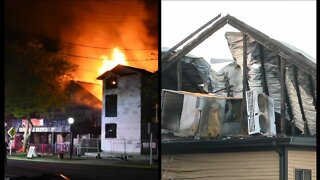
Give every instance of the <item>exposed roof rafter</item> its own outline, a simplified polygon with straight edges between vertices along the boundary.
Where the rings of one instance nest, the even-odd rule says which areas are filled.
[[[278,41],[271,38],[265,34],[254,28],[248,25],[234,17],[228,14],[217,21],[209,28],[200,34],[194,39],[180,50],[160,60],[167,62],[162,64],[161,71],[163,72],[175,63],[210,36],[221,28],[227,23],[238,30],[247,35],[248,35],[264,46],[285,59],[297,66],[302,71],[312,76],[316,81],[316,64],[301,54],[287,47]]]
[[[301,70],[310,75],[316,78],[316,64],[311,61],[310,60],[299,53],[287,47],[278,41],[273,39],[261,32],[248,25],[232,16],[228,16],[228,24],[239,30],[241,32],[250,36],[265,47],[271,50],[275,53],[294,64]]]

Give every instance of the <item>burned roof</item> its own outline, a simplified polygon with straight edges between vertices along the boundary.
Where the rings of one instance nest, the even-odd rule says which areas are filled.
[[[181,58],[180,64],[175,64],[169,68],[169,70],[164,73],[161,73],[161,87],[164,89],[181,90],[193,92],[210,93],[214,92],[218,86],[216,79],[215,72],[211,68],[210,64],[202,58],[189,54]],[[178,79],[177,74],[178,70],[177,69],[179,65],[180,70],[183,69],[180,73],[181,73],[181,84],[177,86]],[[164,61],[161,63],[165,64],[168,63]]]
[[[262,45],[252,37],[248,37],[246,41],[247,50],[247,69],[248,85],[250,89],[255,89],[256,91],[263,92],[272,98],[274,102],[274,108],[276,113],[281,113],[281,85],[283,85],[285,90],[284,99],[285,97],[286,111],[286,119],[296,126],[303,132],[305,131],[304,123],[307,123],[309,133],[316,134],[316,80],[310,75],[289,61],[286,62],[286,74],[282,84],[280,76],[281,76],[280,68],[281,66],[281,57],[271,50]],[[235,60],[235,63],[243,69],[243,35],[239,32],[228,32],[225,35],[232,55]],[[242,91],[242,83],[237,89],[233,89],[235,94],[242,96],[240,92]],[[238,74],[238,82],[243,80]],[[230,80],[234,79],[236,77],[230,77]]]
[[[70,81],[67,88],[70,94],[70,102],[67,104],[72,107],[74,106],[77,107],[77,106],[80,107],[81,106],[99,110],[100,111],[102,107],[102,101],[95,96],[89,91],[85,88],[84,89],[84,84],[88,84],[88,83],[80,81]]]
[[[167,61],[167,64],[163,64],[161,68],[162,72],[166,71],[171,65],[175,63],[193,49],[200,44],[214,33],[227,24],[229,24],[243,33],[253,38],[258,42],[264,46],[295,65],[304,72],[310,75],[316,79],[316,63],[309,59],[299,52],[284,45],[278,41],[271,38],[265,34],[258,30],[252,27],[232,16],[228,14],[218,20],[209,28],[198,35],[198,37],[193,40],[177,52],[169,55],[163,55],[167,58],[160,59],[163,61]],[[170,53],[173,51],[169,51]]]
[[[165,53],[161,59],[162,69],[162,74],[167,75],[171,73],[176,76],[179,81],[179,75],[181,80],[186,77],[177,72],[178,62],[184,61],[186,54],[227,23],[242,32],[227,32],[225,36],[234,59],[234,63],[228,66],[228,70],[214,74],[214,78],[212,80],[216,82],[215,89],[223,84],[229,84],[226,91],[231,91],[231,96],[239,97],[243,97],[246,91],[254,89],[269,96],[274,102],[274,108],[277,118],[281,119],[281,123],[287,121],[290,127],[298,128],[303,133],[314,135],[316,134],[316,60],[307,55],[302,51],[295,48],[287,44],[273,39],[239,20],[234,17],[228,15],[218,20],[214,24],[185,46],[181,50],[173,51],[176,46]],[[286,127],[285,122],[280,128]],[[187,74],[189,73],[184,68],[183,70]],[[284,129],[281,133],[286,133]],[[245,76],[241,75],[246,72]],[[211,72],[207,71],[208,75]]]
[[[118,65],[112,69],[108,71],[107,71],[98,77],[97,78],[98,80],[102,80],[106,78],[107,77],[108,77],[112,74],[117,74],[121,76],[128,75],[139,72],[139,73],[146,74],[151,74],[151,72],[147,71],[144,69],[137,68],[123,65],[118,64],[120,65]]]

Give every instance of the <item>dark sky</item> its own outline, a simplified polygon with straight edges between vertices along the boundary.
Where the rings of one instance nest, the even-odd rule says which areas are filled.
[[[136,23],[137,26],[142,26],[140,30],[145,29],[141,32],[156,39],[145,42],[144,43],[152,47],[157,47],[158,25],[157,2],[148,0],[120,0],[114,1],[100,0],[102,1],[94,0],[89,1],[81,0],[57,0],[38,0],[40,1],[33,0],[29,1],[19,0],[7,0],[5,4],[5,30],[15,31],[35,35],[47,36],[51,38],[61,38],[71,36],[78,36],[88,31],[95,32],[101,31],[105,33],[106,38],[109,39],[112,37],[121,35],[125,30],[127,28],[126,23]]]
[[[92,0],[88,1],[80,0],[32,0],[28,1],[20,0],[7,0],[5,3],[5,24],[6,40],[27,40],[34,37],[44,39],[50,44],[58,50],[68,54],[90,57],[95,57],[99,58],[103,55],[110,57],[112,53],[112,49],[116,47],[127,49],[123,51],[130,66],[144,68],[150,71],[154,71],[158,69],[158,61],[143,61],[146,59],[158,58],[155,54],[158,48],[158,2],[149,0],[117,0],[113,1],[103,0]],[[95,78],[98,77],[97,69],[101,66],[102,62],[96,59],[74,57],[70,55],[69,60],[79,65],[78,70],[75,75],[75,79],[91,82],[96,82]],[[85,47],[83,46],[103,47],[104,49],[99,48]],[[139,61],[129,61],[131,60],[141,60]]]
[[[158,33],[158,20],[157,13],[158,7],[156,1],[144,0],[120,0],[115,1],[101,0],[88,1],[84,0],[38,0],[40,1],[33,0],[29,1],[19,0],[7,0],[5,10],[6,30],[11,30],[20,31],[24,33],[31,33],[37,35],[44,35],[55,38],[59,38],[67,35],[67,30],[74,35],[80,35],[84,30],[88,30],[96,28],[100,28],[107,33],[111,33],[110,36],[114,35],[118,35],[123,32],[122,28],[126,28],[125,23],[136,21],[136,23],[140,23],[144,26],[146,35],[156,38]],[[147,43],[157,47],[155,41]],[[97,33],[99,30],[90,30]]]

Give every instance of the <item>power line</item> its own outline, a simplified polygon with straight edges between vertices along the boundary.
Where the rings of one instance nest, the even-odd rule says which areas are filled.
[[[62,53],[58,52],[58,54],[69,56],[74,57],[89,59],[101,60],[101,58],[93,57],[84,56],[71,54],[67,53]],[[131,60],[129,59],[124,61],[150,61],[159,60],[157,59],[143,59],[145,60],[131,59]]]
[[[56,40],[56,41],[67,44],[78,46],[93,48],[102,49],[106,50],[109,49],[114,49],[114,46],[113,48],[109,47],[103,47],[95,46],[80,44],[72,42],[62,41],[60,40]],[[120,50],[131,51],[155,51],[158,49],[147,49],[149,48],[141,49],[133,49],[123,48],[119,48]]]
[[[113,16],[134,16],[143,17],[147,17],[147,15],[145,14],[133,14],[129,13],[131,14],[116,13],[112,13],[104,11],[91,10],[82,8],[81,8],[78,10],[89,12],[94,12],[103,14]],[[134,12],[138,12],[141,10],[137,10]],[[133,11],[132,8],[131,11]]]
[[[110,24],[117,23],[117,24],[126,22],[130,21],[128,22],[142,22],[142,20],[134,20],[136,19],[128,20],[124,19],[120,20],[96,20],[90,19],[80,18],[78,22],[86,21],[92,23],[108,23]]]

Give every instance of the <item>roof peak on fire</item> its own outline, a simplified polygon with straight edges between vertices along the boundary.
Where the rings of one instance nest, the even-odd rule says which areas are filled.
[[[133,67],[119,64],[112,69],[105,72],[101,75],[98,77],[96,78],[99,80],[103,80],[104,78],[109,76],[111,72],[112,73],[121,75],[130,74],[135,72],[139,72],[143,74],[152,74],[152,72],[150,72],[144,69]]]

